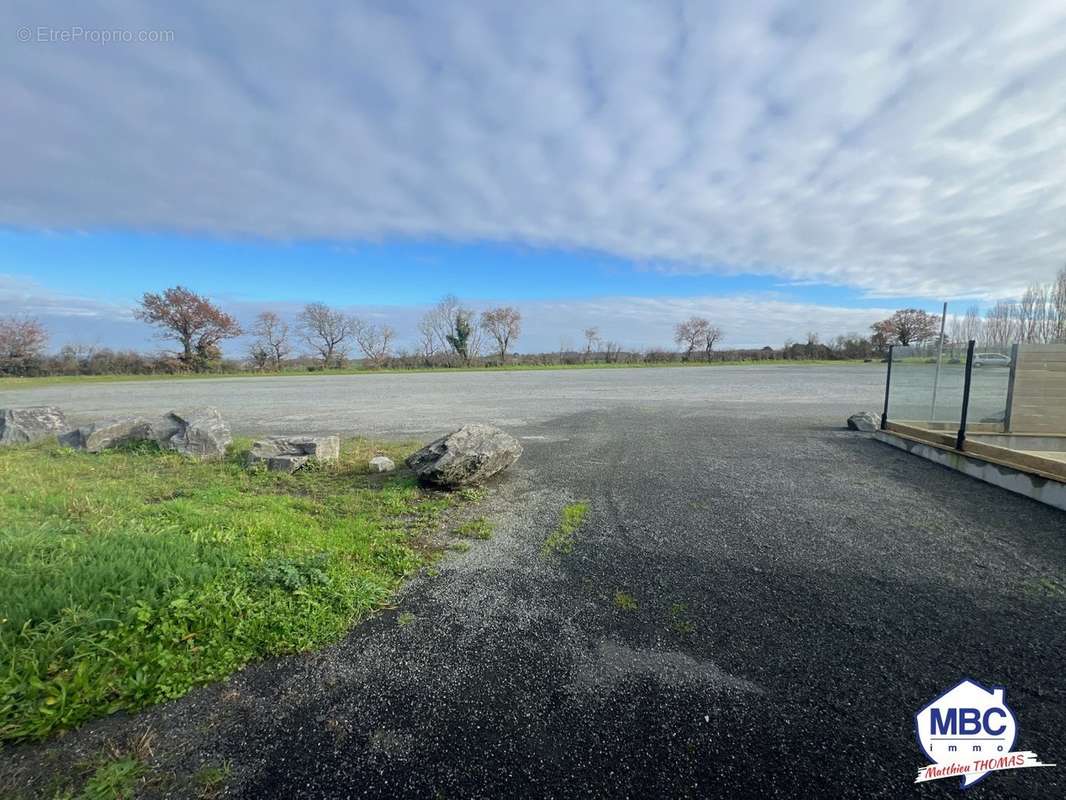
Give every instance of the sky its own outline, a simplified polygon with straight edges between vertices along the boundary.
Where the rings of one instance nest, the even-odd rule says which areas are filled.
[[[629,348],[669,345],[674,322],[698,312],[723,327],[725,347],[777,345],[816,330],[825,338],[867,327],[900,306],[937,309],[1018,297],[1033,281],[1049,281],[1066,259],[1066,5],[1061,2],[581,2],[364,2],[284,4],[106,3],[5,3],[0,10],[0,97],[0,312],[36,315],[51,329],[53,348],[68,342],[142,348],[160,346],[131,312],[140,294],[180,283],[208,295],[245,322],[267,308],[291,317],[305,302],[322,301],[397,327],[401,346],[413,344],[417,316],[441,295],[453,292],[474,308],[512,303],[526,316],[519,351],[554,350],[590,325]]]

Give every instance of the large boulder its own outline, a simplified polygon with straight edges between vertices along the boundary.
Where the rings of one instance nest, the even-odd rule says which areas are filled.
[[[219,459],[225,456],[226,448],[232,441],[232,436],[228,426],[223,420],[218,410],[213,407],[202,407],[181,411],[172,411],[160,421],[153,424],[154,435],[161,447],[203,460]]]
[[[272,436],[254,442],[248,456],[248,466],[264,465],[270,471],[293,472],[312,460],[320,462],[333,462],[339,458],[340,446],[339,436]]]
[[[473,424],[464,427],[435,441],[408,457],[405,462],[415,473],[421,482],[449,489],[482,482],[514,463],[522,454],[522,447],[514,437],[491,425]]]
[[[0,409],[0,445],[25,444],[56,436],[69,428],[63,413],[59,408],[52,406]]]
[[[222,459],[232,438],[228,427],[214,407],[203,407],[185,411],[174,411],[155,419],[137,417],[93,423],[68,432],[60,437],[60,442],[66,446],[97,452],[137,442],[156,442],[160,448],[174,451],[203,460]]]
[[[83,449],[94,453],[137,442],[154,440],[152,424],[148,420],[141,418],[129,418],[94,423],[66,432],[59,437],[60,444],[77,449]]]
[[[880,427],[881,419],[881,415],[874,412],[864,411],[851,415],[847,421],[847,427],[852,430],[867,432],[877,431]]]

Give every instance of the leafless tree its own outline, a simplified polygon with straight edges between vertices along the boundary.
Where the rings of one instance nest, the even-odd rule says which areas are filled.
[[[705,349],[707,361],[710,361],[712,350],[719,340],[720,341],[723,335],[721,328],[714,325],[709,325],[706,331],[705,338]]]
[[[1051,303],[1055,321],[1053,339],[1059,342],[1066,342],[1066,267],[1062,267],[1057,275],[1051,291]]]
[[[13,316],[0,319],[0,373],[23,375],[32,371],[36,361],[42,357],[48,338],[47,332],[43,324],[35,318]]]
[[[678,345],[685,348],[685,359],[690,359],[696,350],[705,350],[707,342],[707,333],[711,325],[708,319],[698,316],[693,316],[688,319],[675,325],[674,340]]]
[[[975,305],[971,305],[966,310],[961,322],[958,341],[961,342],[966,342],[980,338],[982,323],[979,306]]]
[[[356,319],[353,322],[353,331],[357,344],[367,360],[375,367],[383,366],[388,360],[391,354],[391,345],[395,335],[395,330],[385,323],[377,324]]]
[[[474,323],[474,312],[463,305],[455,295],[446,295],[423,316],[419,326],[424,338],[430,337],[435,352],[453,353],[464,363],[468,363],[480,355],[482,346],[481,331]]]
[[[607,363],[618,363],[622,350],[622,345],[615,341],[607,341],[604,345],[605,359]]]
[[[689,360],[697,350],[702,351],[706,360],[710,360],[712,351],[715,345],[722,337],[721,329],[713,325],[708,319],[698,316],[693,316],[675,326],[674,340],[680,346],[685,348],[684,359]]]
[[[591,358],[594,349],[598,347],[600,342],[599,331],[597,327],[586,328],[583,332],[586,344],[585,349],[585,362]]]
[[[984,337],[984,344],[1004,345],[1017,340],[1019,327],[1017,314],[1013,303],[1000,300],[986,311],[983,329]]]
[[[257,355],[260,351],[265,354],[265,359],[260,369],[264,369],[267,363],[271,363],[275,371],[280,370],[283,360],[291,353],[291,347],[288,340],[289,332],[288,324],[281,319],[279,315],[271,311],[263,311],[256,318],[251,331],[256,338],[251,346],[250,351],[253,361],[258,364],[259,360]]]
[[[334,310],[322,303],[312,303],[305,306],[299,317],[299,327],[302,338],[322,360],[324,367],[341,366],[348,352],[349,344],[354,328],[352,319],[339,310]]]
[[[496,342],[502,363],[506,363],[508,350],[511,345],[520,335],[522,317],[518,309],[509,306],[489,309],[480,314],[480,327],[491,336]]]
[[[181,346],[179,357],[186,367],[201,367],[220,356],[219,344],[222,340],[239,336],[241,332],[238,322],[207,299],[180,285],[165,290],[161,294],[145,293],[135,314],[136,318],[155,325],[160,329],[160,337],[178,342]]]

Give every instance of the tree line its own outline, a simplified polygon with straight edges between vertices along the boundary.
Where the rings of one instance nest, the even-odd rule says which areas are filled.
[[[386,323],[354,316],[320,302],[306,304],[291,324],[274,311],[261,311],[247,328],[209,299],[181,285],[157,293],[145,292],[133,314],[156,328],[160,338],[175,343],[173,350],[156,354],[81,345],[67,345],[51,356],[45,353],[49,333],[38,320],[24,317],[0,318],[0,375],[68,374],[130,374],[217,371],[305,369],[318,370],[343,368],[355,357],[367,368],[392,368],[609,363],[629,364],[729,360],[834,359],[871,359],[883,357],[889,346],[934,346],[939,336],[941,317],[910,307],[872,325],[868,337],[853,332],[824,342],[812,331],[803,342],[786,341],[783,347],[719,349],[724,332],[708,318],[695,315],[674,325],[675,350],[658,349],[626,350],[619,342],[602,338],[598,327],[583,328],[577,342],[564,336],[556,352],[518,354],[515,347],[522,333],[522,314],[512,306],[499,306],[477,312],[450,294],[425,312],[417,324],[417,343],[413,349],[396,349],[397,332]],[[989,348],[1016,342],[1066,342],[1066,271],[1064,267],[1051,284],[1033,284],[1018,302],[999,301],[982,313],[977,305],[949,318],[944,343],[952,348],[973,338]],[[247,334],[250,338],[245,359],[223,358],[222,342]]]
[[[979,305],[971,304],[963,314],[949,316],[944,334],[944,346],[956,348],[974,339],[981,347],[1002,349],[1014,343],[1043,343],[1066,342],[1066,267],[1062,267],[1052,283],[1033,283],[1018,301],[997,301],[982,314]],[[879,352],[891,345],[919,347],[938,343],[941,318],[920,309],[909,308],[897,311],[889,318],[871,325],[871,341]]]

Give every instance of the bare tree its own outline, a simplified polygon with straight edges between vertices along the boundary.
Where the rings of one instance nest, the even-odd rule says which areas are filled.
[[[685,360],[690,359],[696,350],[706,350],[707,333],[711,325],[708,319],[697,316],[692,316],[687,320],[675,325],[674,341],[680,346],[685,347]]]
[[[586,342],[585,353],[585,361],[589,360],[593,352],[594,348],[598,347],[600,339],[599,335],[599,331],[597,327],[591,327],[586,329],[582,332]]]
[[[607,363],[618,363],[622,350],[622,345],[615,341],[607,341],[604,345],[605,358]]]
[[[480,326],[496,341],[502,364],[506,363],[508,350],[511,345],[520,335],[522,318],[520,312],[515,308],[509,306],[489,309],[481,313]]]
[[[419,333],[419,347],[423,360],[427,366],[431,365],[438,350],[438,344],[436,334],[433,326],[427,315],[419,321],[418,327]]]
[[[1059,342],[1066,342],[1066,265],[1059,270],[1051,290],[1051,305],[1053,310],[1054,324],[1052,339]]]
[[[186,367],[202,367],[221,355],[219,345],[222,340],[239,336],[241,332],[238,322],[204,297],[180,285],[165,290],[162,294],[145,293],[135,314],[136,318],[155,325],[159,328],[161,338],[174,340],[182,346],[179,357]]]
[[[36,363],[42,356],[48,339],[47,330],[36,318],[12,317],[0,318],[0,374],[24,375],[33,371]]]
[[[279,315],[271,311],[263,311],[256,318],[251,331],[256,338],[251,346],[250,353],[254,362],[258,363],[257,352],[261,351],[265,353],[266,359],[260,369],[265,368],[267,362],[272,363],[274,371],[279,371],[283,360],[292,351],[288,340],[289,332],[288,324],[281,319]]]
[[[961,323],[958,342],[966,342],[980,338],[982,324],[980,310],[977,305],[971,305],[966,310]]]
[[[709,325],[706,331],[705,338],[705,347],[706,359],[710,361],[713,348],[721,339],[723,335],[721,328],[714,325]]]
[[[299,317],[300,332],[304,340],[321,357],[324,367],[334,366],[340,367],[348,352],[348,343],[354,331],[353,320],[341,311],[332,309],[322,303],[312,303],[305,306]]]
[[[385,323],[377,324],[356,319],[352,321],[354,336],[359,347],[368,361],[375,367],[383,366],[388,360],[391,354],[391,345],[395,335],[395,330]]]
[[[458,298],[453,295],[447,295],[423,315],[419,328],[423,336],[424,350],[426,345],[426,338],[431,339],[435,352],[452,352],[464,363],[468,363],[481,354],[481,331],[474,323],[474,312],[462,305]]]
[[[983,329],[985,344],[996,344],[1001,345],[1015,341],[1019,330],[1018,319],[1014,304],[1006,301],[999,301],[986,311]]]

